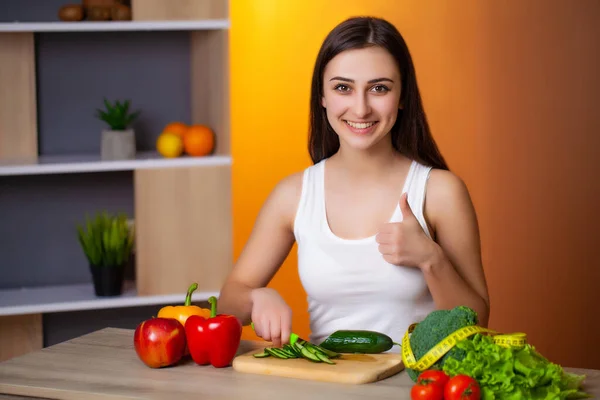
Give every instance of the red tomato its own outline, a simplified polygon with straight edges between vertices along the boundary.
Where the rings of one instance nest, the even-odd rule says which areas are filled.
[[[436,383],[432,381],[425,381],[418,382],[412,387],[411,392],[411,400],[443,400],[443,387]]]
[[[481,395],[480,392],[480,388],[478,382],[473,378],[466,375],[456,375],[449,380],[444,389],[444,400],[479,400]]]
[[[450,379],[448,375],[443,372],[444,371],[431,369],[423,372],[418,376],[417,383],[425,382],[423,381],[436,383],[444,388],[447,383]]]

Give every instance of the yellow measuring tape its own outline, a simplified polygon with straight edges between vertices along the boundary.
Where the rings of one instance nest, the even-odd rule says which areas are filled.
[[[526,334],[522,333],[500,334],[498,332],[476,325],[464,327],[452,333],[432,348],[417,361],[410,346],[409,336],[418,324],[411,324],[403,337],[402,344],[402,359],[405,367],[418,371],[424,371],[429,368],[442,357],[460,341],[476,333],[487,333],[493,335],[493,341],[497,344],[504,347],[522,347],[527,343]]]

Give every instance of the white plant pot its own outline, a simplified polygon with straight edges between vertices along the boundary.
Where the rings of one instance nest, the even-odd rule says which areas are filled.
[[[136,154],[135,133],[133,129],[128,129],[122,131],[104,130],[102,131],[101,144],[101,160],[113,160],[134,159]]]

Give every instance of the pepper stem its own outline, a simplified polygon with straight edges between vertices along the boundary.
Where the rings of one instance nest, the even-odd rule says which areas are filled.
[[[217,300],[215,296],[210,296],[212,297],[209,297],[208,301],[211,305],[211,309],[210,318],[214,318],[216,316],[216,312]]]
[[[192,293],[193,292],[198,288],[198,284],[197,283],[193,283],[193,284],[189,286],[185,300],[184,306],[189,306],[191,305],[191,301]]]

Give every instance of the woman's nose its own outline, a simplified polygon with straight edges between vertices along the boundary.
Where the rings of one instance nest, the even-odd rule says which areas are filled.
[[[367,95],[356,95],[354,101],[353,107],[353,111],[357,118],[363,118],[369,115],[371,111],[371,109]]]

